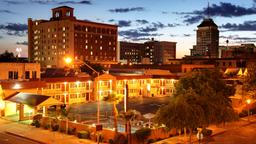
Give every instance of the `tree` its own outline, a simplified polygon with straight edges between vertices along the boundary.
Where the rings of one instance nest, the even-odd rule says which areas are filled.
[[[6,50],[4,53],[0,54],[0,61],[3,62],[10,62],[17,61],[17,60],[13,53]]]
[[[200,127],[206,127],[211,124],[218,124],[227,122],[235,120],[238,118],[231,105],[231,101],[229,98],[229,96],[233,95],[235,91],[234,88],[225,84],[219,71],[217,70],[197,70],[189,73],[179,80],[176,86],[176,91],[170,101],[168,105],[160,108],[156,115],[155,120],[160,124],[165,124],[169,128],[189,128],[191,133],[193,128]]]
[[[247,73],[244,78],[242,90],[244,90],[246,94],[244,95],[248,95],[252,98],[256,98],[256,91],[255,93],[256,89],[256,63],[254,62],[250,62],[249,64],[248,62],[247,69]]]
[[[140,129],[135,131],[135,135],[138,140],[144,144],[144,141],[149,137],[151,133],[151,129],[149,128],[142,128]]]
[[[121,97],[113,93],[111,94],[110,94],[107,96],[103,98],[103,100],[109,102],[113,104],[113,108],[111,109],[113,109],[114,119],[114,125],[115,131],[117,134],[118,130],[118,125],[117,121],[118,111],[116,105],[120,102],[121,98]]]
[[[126,112],[122,111],[121,113],[120,111],[119,117],[123,119],[123,121],[124,119],[127,127],[127,129],[128,135],[127,133],[128,144],[130,144],[128,143],[132,140],[130,140],[131,130],[131,121],[134,120],[138,119],[141,115],[140,112],[139,112],[135,110],[130,109]]]

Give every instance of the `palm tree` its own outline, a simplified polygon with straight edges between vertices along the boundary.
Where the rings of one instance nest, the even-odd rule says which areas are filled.
[[[118,117],[117,119],[118,114],[118,110],[116,106],[121,100],[121,97],[116,95],[117,94],[111,93],[113,94],[110,94],[107,96],[103,98],[103,100],[109,102],[113,104],[113,108],[111,109],[113,109],[114,119],[114,125],[115,131],[117,134],[118,130],[118,121],[117,123],[118,119],[117,121]]]
[[[123,119],[127,125],[127,133],[128,131],[127,135],[128,143],[129,144],[130,140],[131,130],[131,121],[137,119],[141,116],[140,112],[139,112],[135,110],[130,110],[132,109],[128,110],[127,112],[122,111],[121,113],[120,111],[119,117]]]

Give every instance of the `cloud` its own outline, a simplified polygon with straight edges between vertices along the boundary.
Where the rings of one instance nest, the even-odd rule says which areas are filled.
[[[215,16],[226,17],[236,17],[248,15],[256,14],[256,8],[254,7],[250,7],[248,8],[236,5],[230,4],[232,3],[220,2],[219,5],[213,4],[209,8],[204,8],[201,10],[197,10],[190,12],[173,12],[176,14],[183,15],[187,15],[183,18],[185,18],[184,22],[188,24],[192,24],[197,22],[207,15],[215,17]]]
[[[29,0],[30,3],[43,4],[43,5],[48,4],[52,4],[56,2],[55,0]]]
[[[131,26],[131,21],[121,20],[118,21],[118,26],[121,27],[127,27]]]
[[[114,22],[115,20],[114,19],[110,19],[110,20],[107,21],[109,22]]]
[[[160,13],[164,14],[168,14],[168,12],[167,11],[163,11]]]
[[[0,13],[12,14],[16,14],[15,13],[9,10],[0,10]]]
[[[2,30],[6,31],[7,36],[8,35],[15,36],[25,36],[27,33],[27,28],[28,28],[27,24],[11,23],[9,23],[5,25],[4,24],[0,24],[0,30]]]
[[[142,24],[146,24],[150,23],[146,20],[142,19],[140,19],[136,20],[137,23]]]
[[[24,2],[15,0],[3,0],[3,2],[6,2],[4,3],[15,5],[24,4]]]
[[[4,38],[2,37],[4,36],[0,36],[0,39]]]
[[[149,40],[151,36],[152,37],[159,36],[163,34],[151,33],[142,32],[136,29],[129,29],[131,30],[120,31],[119,34],[121,36],[125,38],[123,39],[127,39],[135,41],[142,40]]]
[[[69,4],[85,4],[90,5],[93,3],[89,0],[83,0],[81,1],[77,1],[79,2],[73,1],[67,1],[59,2],[58,4],[62,5]]]
[[[193,24],[198,22],[203,19],[203,16],[199,15],[197,16],[195,16],[189,17],[183,21],[184,23],[189,24]]]
[[[28,45],[28,42],[26,41],[22,41],[24,42],[16,42],[17,45]]]
[[[190,37],[192,35],[190,34],[183,34],[184,37]]]
[[[233,43],[247,43],[251,42],[255,43],[256,39],[256,37],[240,37],[239,35],[235,35],[223,36],[224,35],[220,36],[220,38],[227,39],[230,41],[231,40],[236,42]]]
[[[131,8],[123,8],[109,9],[110,12],[115,13],[125,13],[135,11],[141,12],[139,11],[145,11],[145,8],[143,7],[133,7]]]
[[[230,31],[256,31],[256,21],[245,21],[244,23],[240,24],[233,24],[235,23],[231,24],[231,23],[224,24],[220,27],[226,29]]]

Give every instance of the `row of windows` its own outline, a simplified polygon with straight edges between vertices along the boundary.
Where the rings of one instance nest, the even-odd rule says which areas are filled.
[[[36,79],[37,77],[37,72],[35,71],[29,72],[31,71],[25,71],[25,79]],[[8,79],[18,79],[18,75],[19,75],[18,71],[8,71]],[[32,75],[29,74],[33,73],[32,74]]]
[[[109,34],[113,34],[113,35],[117,33],[117,31],[113,29],[101,28],[92,27],[88,26],[75,25],[74,28],[75,30],[80,31],[89,32],[96,33]]]

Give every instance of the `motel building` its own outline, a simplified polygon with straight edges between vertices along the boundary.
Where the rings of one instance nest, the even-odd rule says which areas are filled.
[[[66,77],[40,78],[40,65],[38,68],[37,64],[29,63],[33,66],[28,67],[26,63],[25,66],[20,63],[4,63],[6,64],[0,63],[4,69],[0,71],[0,116],[14,116],[18,120],[23,120],[32,119],[32,116],[38,113],[41,113],[45,116],[47,116],[47,111],[49,107],[56,106],[59,110],[61,105],[67,105],[77,103],[84,103],[97,101],[98,99],[103,100],[103,98],[112,93],[122,97],[124,97],[127,92],[129,98],[146,97],[154,97],[171,96],[174,91],[174,85],[178,78],[177,76],[168,72],[157,71],[153,72],[145,72],[140,74],[128,73],[105,73],[94,78],[88,75]],[[25,79],[24,75],[25,72]]]

